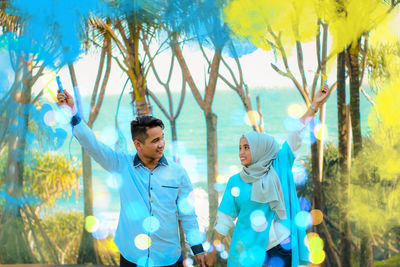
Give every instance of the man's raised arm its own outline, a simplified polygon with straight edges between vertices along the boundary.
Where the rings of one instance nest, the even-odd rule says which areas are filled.
[[[89,155],[105,169],[111,172],[116,171],[122,167],[123,157],[125,157],[121,154],[116,152],[109,147],[102,143],[98,141],[92,130],[83,122],[79,115],[76,111],[73,98],[65,89],[63,92],[58,92],[57,97],[59,107],[60,106],[64,106],[71,111],[72,118],[71,119],[71,124],[73,128],[73,134],[76,138],[82,147],[87,151]]]

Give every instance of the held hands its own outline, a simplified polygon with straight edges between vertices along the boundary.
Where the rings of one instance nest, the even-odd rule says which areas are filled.
[[[204,253],[202,254],[195,255],[195,258],[196,266],[201,267],[206,267],[206,258]]]
[[[213,251],[206,254],[206,258],[205,263],[207,267],[211,267],[215,266],[216,262],[216,250],[214,247]]]

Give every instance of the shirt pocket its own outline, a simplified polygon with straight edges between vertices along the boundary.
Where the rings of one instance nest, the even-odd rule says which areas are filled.
[[[157,196],[158,200],[161,207],[164,207],[170,210],[171,209],[175,210],[176,208],[176,203],[178,195],[179,187],[175,185],[165,184],[160,184],[158,185]]]

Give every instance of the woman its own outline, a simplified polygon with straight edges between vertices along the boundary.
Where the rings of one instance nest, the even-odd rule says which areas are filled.
[[[300,132],[308,123],[328,97],[329,86],[325,85],[315,96],[312,105],[301,118],[301,129],[291,133],[281,149],[274,138],[263,133],[253,132],[243,135],[240,140],[239,155],[243,168],[241,172],[231,177],[228,182],[222,200],[218,209],[217,220],[215,228],[214,241],[222,241],[234,224],[234,220],[237,219],[229,249],[228,266],[283,266],[288,267],[302,264],[306,265],[310,262],[308,248],[305,242],[306,238],[305,230],[298,227],[295,222],[295,216],[300,210],[299,204],[293,179],[292,168],[295,157],[293,153],[300,148],[301,142]],[[209,267],[215,265],[216,249],[208,253],[206,262]]]

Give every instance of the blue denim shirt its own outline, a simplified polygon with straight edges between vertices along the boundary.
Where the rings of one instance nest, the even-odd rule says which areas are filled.
[[[71,121],[74,135],[81,145],[91,156],[97,162],[107,171],[120,175],[122,183],[120,190],[120,216],[114,240],[120,252],[125,259],[139,265],[152,266],[162,266],[174,264],[179,258],[181,254],[178,226],[178,219],[180,220],[188,242],[192,247],[194,254],[199,254],[203,252],[202,244],[203,236],[199,229],[194,208],[194,202],[191,182],[184,168],[173,162],[168,162],[166,158],[162,157],[155,168],[151,171],[143,164],[137,156],[117,152],[97,140],[90,128],[75,115]]]

